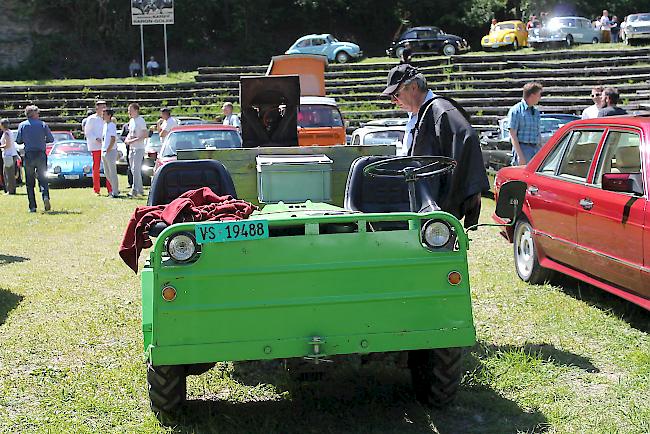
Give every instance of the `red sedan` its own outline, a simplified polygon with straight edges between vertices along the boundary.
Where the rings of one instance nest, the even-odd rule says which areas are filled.
[[[54,141],[53,143],[47,143],[46,146],[46,154],[49,155],[54,144],[55,143],[60,141],[69,140],[75,140],[75,138],[72,132],[70,131],[51,131],[52,135],[53,135]]]
[[[163,140],[163,144],[154,166],[154,175],[161,166],[169,162],[177,160],[177,152],[184,150],[199,150],[223,148],[241,148],[242,144],[241,137],[236,127],[217,124],[202,124],[200,125],[187,125],[175,127],[171,130],[168,136]]]
[[[502,234],[514,244],[514,259],[516,272],[523,281],[542,284],[554,271],[566,274],[612,293],[650,310],[650,207],[648,201],[648,193],[650,186],[650,117],[632,117],[626,116],[574,121],[561,128],[526,166],[508,167],[498,171],[495,182],[495,197],[504,183],[511,180],[521,180],[527,184],[526,198],[522,213],[513,227]],[[494,221],[505,223],[495,215]]]

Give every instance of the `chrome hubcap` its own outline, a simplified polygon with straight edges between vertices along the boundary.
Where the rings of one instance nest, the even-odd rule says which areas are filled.
[[[526,277],[531,274],[535,257],[534,245],[530,228],[526,226],[521,226],[518,236],[518,240],[515,255],[516,265],[521,275]]]

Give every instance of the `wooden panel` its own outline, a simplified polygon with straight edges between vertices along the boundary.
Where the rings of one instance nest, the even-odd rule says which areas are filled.
[[[345,187],[350,166],[355,159],[362,156],[380,155],[395,156],[396,150],[395,145],[351,146],[344,146],[291,147],[281,148],[277,147],[261,148],[222,149],[178,151],[178,160],[214,159],[221,162],[229,171],[233,179],[238,197],[251,203],[258,204],[256,157],[260,155],[305,155],[324,154],[332,160],[331,188],[332,204],[339,206],[343,205]]]

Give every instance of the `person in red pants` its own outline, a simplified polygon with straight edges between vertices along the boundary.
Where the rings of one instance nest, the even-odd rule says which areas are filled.
[[[95,113],[85,119],[84,128],[84,133],[86,138],[88,150],[91,152],[93,159],[93,165],[92,169],[93,179],[93,189],[96,195],[100,195],[100,173],[101,153],[103,129],[104,126],[103,113],[107,106],[105,101],[100,100],[95,102]],[[110,196],[112,193],[112,187],[107,179],[106,187]]]

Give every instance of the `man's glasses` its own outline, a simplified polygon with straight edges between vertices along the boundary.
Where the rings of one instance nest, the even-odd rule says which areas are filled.
[[[400,98],[400,95],[404,89],[403,86],[400,86],[396,91],[391,94],[390,95],[391,100],[394,101],[395,101]]]
[[[593,93],[595,94],[591,94],[592,99],[593,98],[602,96],[601,95],[601,93]]]

